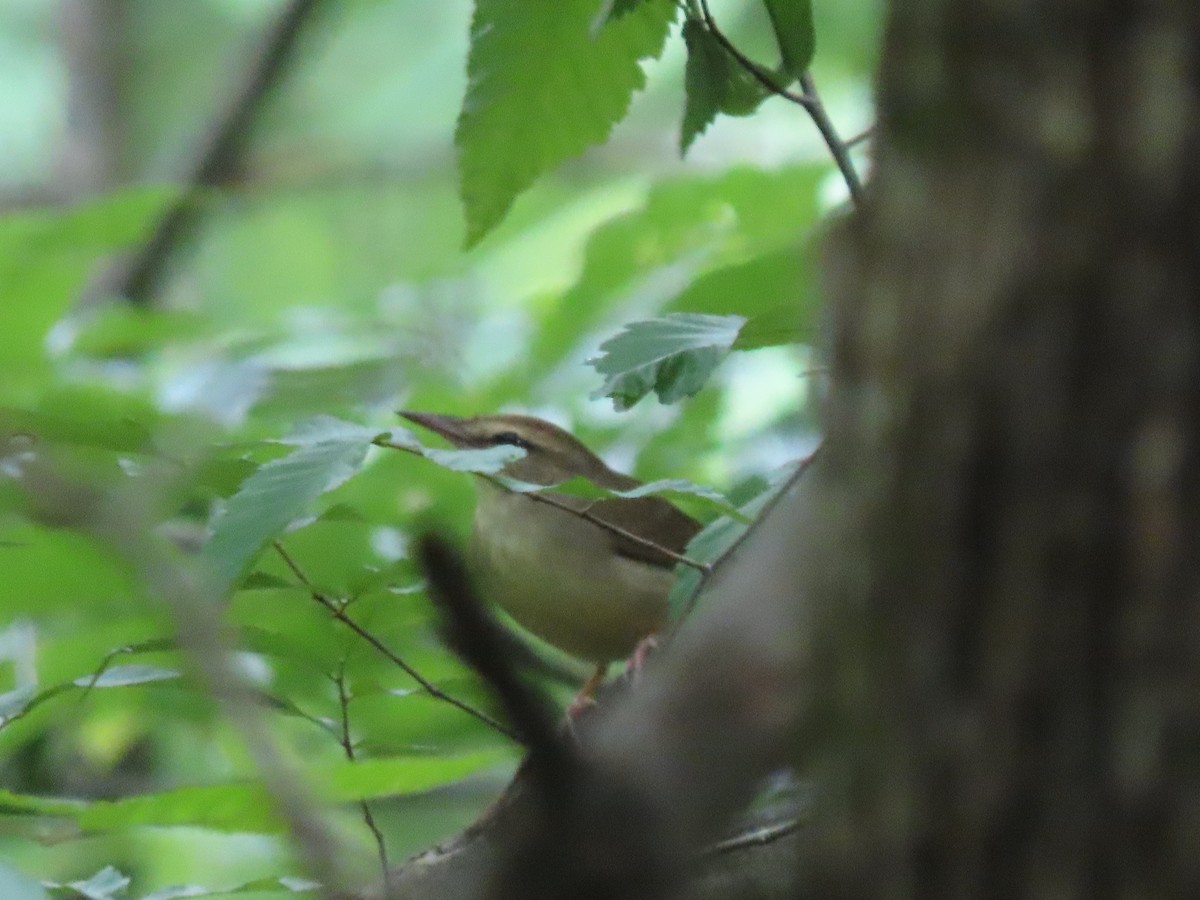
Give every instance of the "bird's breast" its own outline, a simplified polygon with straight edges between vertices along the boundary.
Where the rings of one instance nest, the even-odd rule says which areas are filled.
[[[628,655],[640,639],[660,629],[666,621],[668,594],[674,578],[670,570],[617,555],[602,529],[572,513],[492,485],[482,484],[475,515],[472,557],[484,596],[502,607],[525,628],[568,653],[595,662],[605,662]]]

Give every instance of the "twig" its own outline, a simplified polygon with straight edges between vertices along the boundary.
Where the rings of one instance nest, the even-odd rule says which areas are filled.
[[[159,219],[152,233],[134,253],[100,278],[88,293],[93,296],[115,293],[136,304],[147,304],[159,289],[171,256],[194,227],[199,214],[199,196],[204,189],[220,186],[234,171],[248,144],[253,122],[264,107],[266,98],[286,74],[300,36],[321,5],[322,0],[291,0],[266,35],[242,85],[209,131],[209,135],[183,177],[184,190]]]
[[[850,157],[848,145],[840,139],[832,122],[819,97],[815,83],[810,73],[806,72],[801,77],[800,81],[805,94],[813,100],[813,104],[807,108],[811,118],[821,134],[845,182],[852,200],[856,206],[861,205],[862,197],[862,183]]]
[[[554,495],[537,491],[516,492],[534,501],[543,503],[572,514],[605,530],[662,554],[675,562],[695,569],[703,574],[711,573],[711,564],[692,559],[684,555],[671,550],[652,540],[636,534],[592,514],[589,507],[582,509],[576,509],[557,499]],[[506,490],[511,490],[499,479],[483,473],[475,473],[484,479]]]
[[[872,124],[854,136],[844,141],[847,147],[852,148],[874,136],[876,129],[876,125]]]
[[[337,690],[340,713],[340,733],[339,742],[343,748],[347,759],[352,762],[356,761],[356,754],[350,733],[349,714],[349,697],[346,689],[345,676],[346,657],[342,656],[338,672],[333,679]],[[385,839],[378,826],[368,802],[364,799],[358,802],[364,822],[374,837],[382,870],[385,894],[390,890],[389,867]]]
[[[717,25],[709,7],[708,0],[698,0],[705,27],[719,43],[742,68],[772,93],[803,107],[812,119],[828,148],[842,176],[854,205],[860,205],[862,197],[862,183],[849,155],[850,144],[841,140],[820,98],[811,74],[807,72],[800,77],[802,93],[798,94],[789,91],[760,66],[739,50]]]
[[[709,32],[740,66],[770,92],[810,111],[815,100],[805,94],[797,94],[790,91],[776,80],[766,71],[742,52],[718,27],[710,11],[707,0],[700,0],[700,8],[705,26]]]
[[[430,696],[447,703],[472,716],[510,739],[517,740],[512,731],[489,715],[452,696],[424,677],[419,672],[367,630],[346,614],[343,608],[318,591],[279,541],[274,541],[273,546],[284,562],[309,593],[312,599],[325,608],[332,616],[369,644],[420,685]]]
[[[589,508],[577,509],[558,499],[552,494],[539,491],[520,492],[514,491],[501,479],[486,473],[476,472],[471,473],[502,489],[519,494],[533,501],[543,503],[569,513],[591,523],[604,530],[661,554],[677,563],[690,567],[704,574],[711,572],[711,564],[696,560],[669,549],[652,540],[636,534],[592,514]],[[400,444],[384,439],[378,439],[372,442],[377,446],[405,451],[423,457],[420,449]]]
[[[705,851],[707,855],[720,855],[753,846],[762,846],[798,831],[802,824],[799,819],[793,818],[785,821],[776,823],[751,830],[727,839],[713,845]]]

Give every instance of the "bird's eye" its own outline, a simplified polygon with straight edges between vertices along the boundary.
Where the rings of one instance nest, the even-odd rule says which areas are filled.
[[[492,436],[491,441],[492,445],[512,445],[527,450],[531,449],[530,443],[516,433],[511,431],[503,431]]]

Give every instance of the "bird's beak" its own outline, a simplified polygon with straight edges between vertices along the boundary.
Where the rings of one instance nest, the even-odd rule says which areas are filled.
[[[455,416],[439,414],[409,411],[399,411],[398,415],[439,435],[458,448],[472,445],[472,438],[463,427],[464,419]]]

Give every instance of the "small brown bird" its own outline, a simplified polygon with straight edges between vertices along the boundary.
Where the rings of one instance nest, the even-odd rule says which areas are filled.
[[[572,512],[536,500],[479,477],[471,550],[472,560],[484,597],[497,603],[526,629],[569,654],[594,663],[597,668],[572,706],[577,709],[600,683],[611,661],[628,656],[639,644],[666,624],[675,560],[658,547],[680,555],[702,525],[660,497],[590,499],[554,491],[541,491]],[[507,465],[502,474],[521,481],[550,486],[581,475],[602,488],[624,491],[639,486],[638,480],[614,471],[570,433],[542,419],[521,415],[486,415],[470,418],[406,411],[399,415],[440,435],[457,448],[483,448],[505,444],[523,448],[525,456]],[[589,516],[615,527],[613,531],[584,519],[579,513],[586,509]]]

